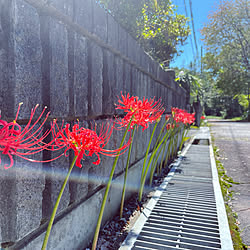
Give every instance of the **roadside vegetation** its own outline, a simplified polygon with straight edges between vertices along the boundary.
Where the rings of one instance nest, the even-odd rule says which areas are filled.
[[[237,221],[238,216],[237,213],[233,212],[232,208],[230,205],[230,201],[233,199],[234,191],[231,190],[232,184],[239,184],[238,182],[234,182],[233,179],[226,174],[226,171],[222,163],[220,162],[219,157],[219,149],[214,144],[214,140],[212,136],[212,142],[213,148],[219,179],[220,184],[222,193],[224,199],[226,211],[227,215],[232,239],[234,248],[234,250],[243,250],[248,249],[246,245],[243,243],[240,234],[240,229],[238,225],[238,219]]]

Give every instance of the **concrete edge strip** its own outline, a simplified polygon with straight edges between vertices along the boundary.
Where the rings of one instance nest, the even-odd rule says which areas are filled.
[[[234,250],[232,241],[228,222],[227,217],[224,201],[222,194],[221,189],[219,182],[218,172],[217,171],[216,162],[214,156],[213,149],[211,141],[211,136],[209,136],[210,146],[209,145],[210,151],[210,155],[212,174],[212,178],[213,184],[216,203],[218,217],[218,221],[220,234],[221,244],[222,250]]]
[[[143,210],[143,211],[137,220],[133,227],[129,232],[126,238],[119,249],[120,250],[128,250],[132,248],[138,237],[144,225],[151,213],[151,212],[155,206],[159,199],[164,190],[165,191],[169,181],[172,179],[176,170],[180,164],[182,159],[185,155],[192,144],[193,140],[197,137],[195,135],[191,140],[191,142],[185,147],[180,155],[180,157],[178,157],[177,161],[170,165],[171,166],[172,166],[170,171],[162,183],[156,190],[153,196],[150,200],[147,205]]]

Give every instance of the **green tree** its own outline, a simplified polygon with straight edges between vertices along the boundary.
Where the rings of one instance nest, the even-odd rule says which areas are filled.
[[[250,48],[249,44],[250,36],[250,19],[249,12],[250,2],[247,0],[233,0],[229,1],[223,1],[208,17],[209,21],[203,28],[201,32],[204,37],[204,41],[206,46],[207,52],[202,60],[207,71],[211,73],[216,81],[216,84],[218,88],[223,95],[231,96],[231,100],[236,95],[247,94],[249,97],[249,77],[250,67],[249,62]]]
[[[176,13],[177,7],[172,4],[171,0],[99,0],[99,3],[103,5],[114,17],[141,45],[148,54],[161,64],[167,67],[172,58],[180,53],[179,46],[184,44],[190,32],[190,30],[187,24],[188,19],[184,16]]]

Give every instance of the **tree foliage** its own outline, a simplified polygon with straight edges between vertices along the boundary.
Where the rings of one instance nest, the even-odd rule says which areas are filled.
[[[218,88],[228,95],[234,95],[248,92],[248,83],[250,68],[249,62],[250,48],[249,44],[250,34],[250,17],[249,12],[250,2],[247,0],[233,0],[229,1],[224,1],[216,7],[218,8],[208,16],[209,21],[203,28],[201,32],[204,37],[207,52],[203,60],[206,69],[210,71],[216,79]]]
[[[179,45],[183,45],[187,38],[190,32],[190,30],[187,24],[188,19],[184,16],[176,13],[176,7],[172,4],[171,0],[99,0],[98,2],[105,7],[108,11],[142,46],[147,53],[160,63],[164,65],[168,65],[172,58],[173,58],[181,52],[178,48]]]

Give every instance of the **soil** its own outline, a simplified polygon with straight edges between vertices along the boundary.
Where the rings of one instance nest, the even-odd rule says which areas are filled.
[[[138,218],[150,199],[153,195],[157,187],[162,183],[164,179],[167,175],[169,171],[168,167],[162,169],[162,174],[158,176],[156,174],[154,177],[151,191],[148,193],[143,195],[142,201],[139,205],[137,198],[137,194],[131,197],[124,205],[123,218],[120,219],[119,212],[109,221],[108,221],[104,227],[100,232],[97,245],[97,250],[106,250],[110,249],[114,250],[119,248],[132,228]],[[84,250],[90,250],[92,246],[90,246]]]

